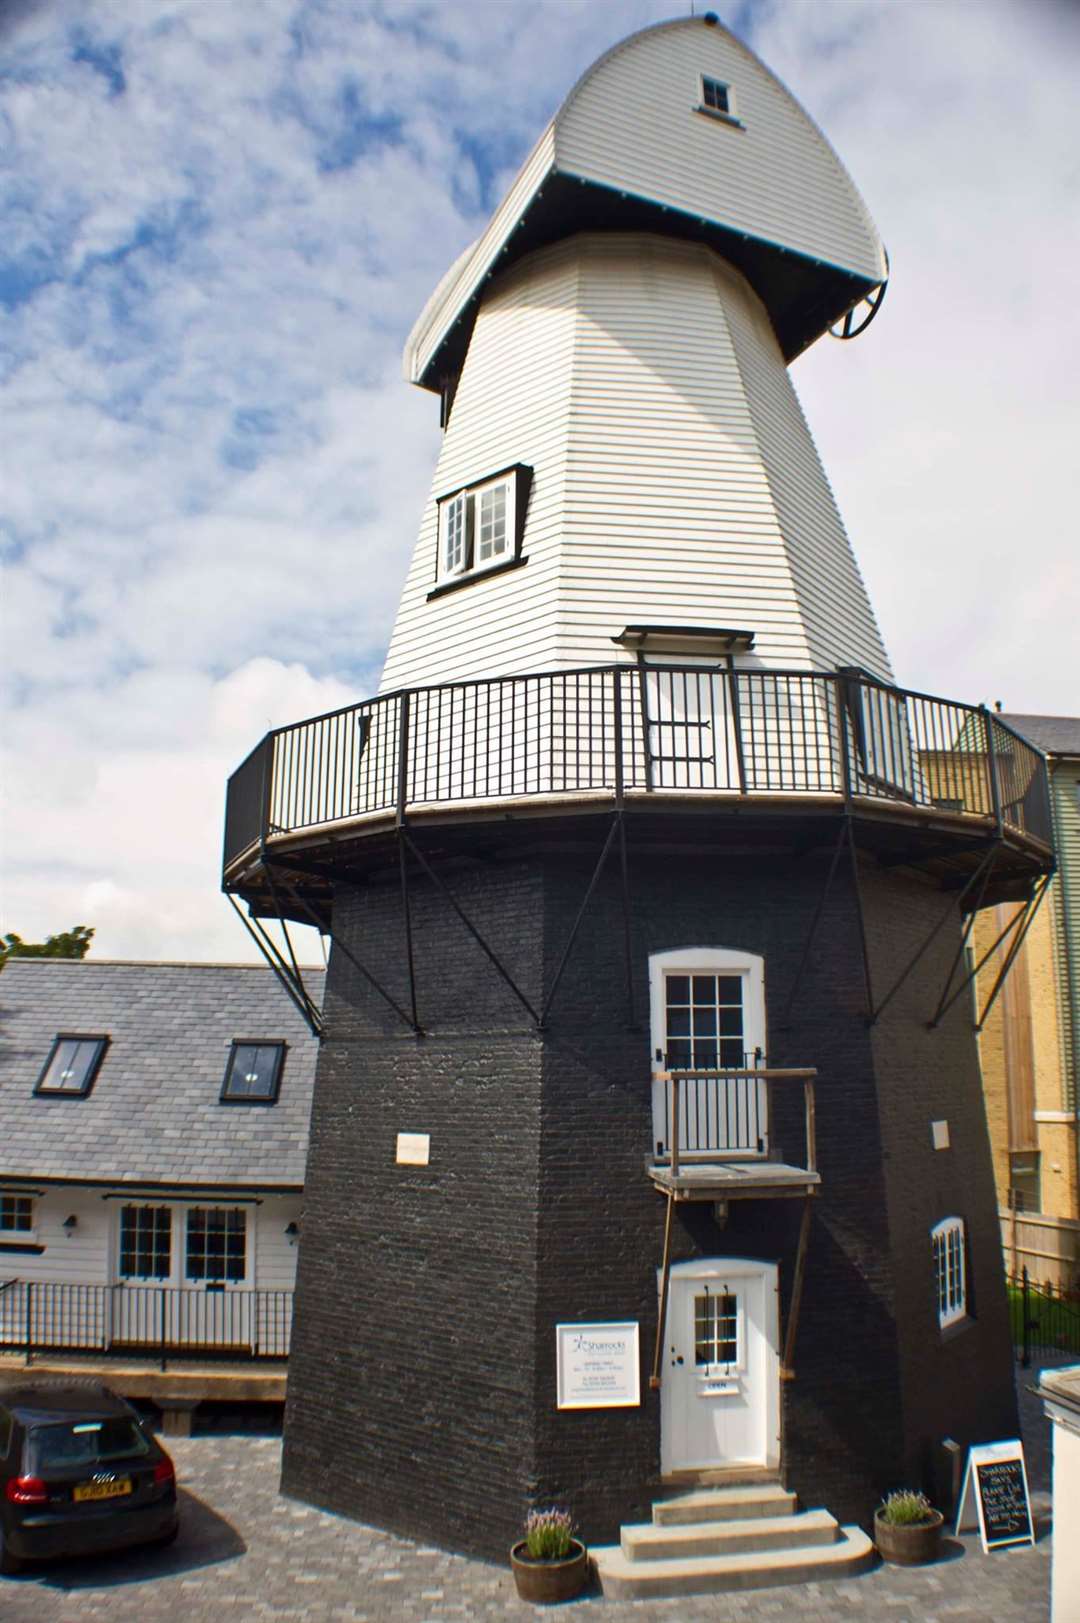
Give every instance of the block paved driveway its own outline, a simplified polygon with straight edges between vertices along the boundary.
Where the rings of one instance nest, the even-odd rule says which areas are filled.
[[[183,1532],[171,1550],[60,1563],[0,1582],[1,1623],[217,1623],[219,1619],[286,1620],[293,1623],[434,1623],[438,1620],[538,1619],[544,1616],[579,1617],[583,1623],[770,1623],[833,1623],[837,1620],[866,1620],[870,1623],[1044,1623],[1049,1614],[1048,1424],[1023,1388],[1034,1381],[1034,1372],[1020,1372],[1028,1460],[1040,1537],[1038,1545],[983,1554],[976,1534],[948,1540],[946,1559],[930,1568],[902,1570],[883,1566],[855,1579],[725,1596],[653,1602],[606,1603],[598,1594],[554,1610],[519,1603],[508,1570],[414,1544],[283,1498],[278,1491],[280,1438],[228,1434],[170,1440],[182,1488]]]

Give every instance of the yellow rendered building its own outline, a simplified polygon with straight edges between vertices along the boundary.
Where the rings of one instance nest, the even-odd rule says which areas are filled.
[[[979,1050],[1007,1267],[1011,1275],[1026,1267],[1032,1280],[1060,1288],[1080,1285],[1080,1160],[1078,1156],[1078,1080],[1080,1052],[1080,719],[1006,714],[1000,719],[1047,754],[1058,866],[1042,905],[1033,918],[980,1033]],[[975,985],[980,1013],[984,1008],[1021,924],[1021,904],[1001,903],[978,913],[971,942],[976,963],[982,964]]]

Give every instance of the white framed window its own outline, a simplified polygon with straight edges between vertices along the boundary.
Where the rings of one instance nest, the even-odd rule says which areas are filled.
[[[936,1302],[939,1326],[944,1329],[967,1316],[966,1283],[965,1228],[962,1218],[951,1217],[941,1221],[931,1231]]]
[[[703,73],[700,77],[700,98],[696,110],[718,120],[741,127],[742,123],[737,114],[734,89],[730,83]]]
[[[733,112],[730,103],[730,89],[727,84],[706,75],[702,75],[701,87],[701,94],[702,104],[707,108],[727,114]]]
[[[760,956],[724,948],[693,947],[651,955],[650,959],[651,1040],[654,1068],[748,1069],[763,1066],[765,1049],[764,964]]]
[[[170,1206],[124,1205],[120,1210],[118,1276],[122,1280],[168,1282],[172,1269],[172,1214]]]
[[[0,1237],[28,1238],[34,1234],[34,1198],[28,1195],[13,1193],[0,1194]]]
[[[847,688],[855,752],[855,765],[858,787],[864,792],[877,792],[914,801],[919,786],[906,699],[904,695],[856,668],[847,668],[843,673],[851,678]]]
[[[715,1291],[706,1284],[694,1298],[694,1350],[695,1366],[710,1373],[728,1369],[742,1363],[741,1350],[741,1317],[737,1295],[723,1290]]]
[[[468,497],[462,494],[452,498],[442,511],[443,533],[443,573],[450,575],[461,573],[467,566],[466,539],[466,525]]]
[[[686,947],[650,956],[650,1024],[653,1076],[652,1089],[654,1149],[660,1159],[670,1154],[677,1109],[679,1146],[683,1154],[762,1157],[768,1154],[768,1119],[766,1085],[761,1078],[717,1074],[762,1069],[765,1064],[764,960],[759,956],[727,948]]]
[[[524,561],[520,554],[532,469],[519,464],[438,498],[438,542],[437,593],[502,566]]]
[[[507,519],[510,502],[510,486],[508,481],[502,481],[488,487],[479,494],[478,505],[478,538],[476,552],[477,562],[481,564],[506,555],[509,545]]]
[[[185,1273],[187,1282],[201,1283],[211,1287],[242,1283],[247,1276],[247,1212],[241,1207],[193,1207],[188,1210],[186,1224]]]

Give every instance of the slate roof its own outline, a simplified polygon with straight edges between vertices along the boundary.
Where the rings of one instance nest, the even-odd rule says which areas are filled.
[[[0,973],[0,1177],[248,1188],[301,1187],[304,1179],[310,1110],[318,1045],[271,970],[262,966],[13,958]],[[274,1105],[220,1104],[219,1097],[232,1040],[260,1037],[287,1041],[278,1099]],[[35,1097],[33,1090],[57,1033],[107,1034],[111,1041],[86,1099]],[[324,971],[304,971],[310,996],[321,1005]]]
[[[1032,743],[1049,755],[1080,755],[1080,717],[1064,717],[1002,713],[1001,720]]]

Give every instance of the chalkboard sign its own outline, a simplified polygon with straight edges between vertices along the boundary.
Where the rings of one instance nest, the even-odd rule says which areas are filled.
[[[969,1451],[957,1522],[957,1532],[964,1530],[965,1525],[972,1525],[972,1510],[976,1511],[984,1551],[1017,1543],[1035,1543],[1022,1443],[1017,1439],[972,1447]]]

